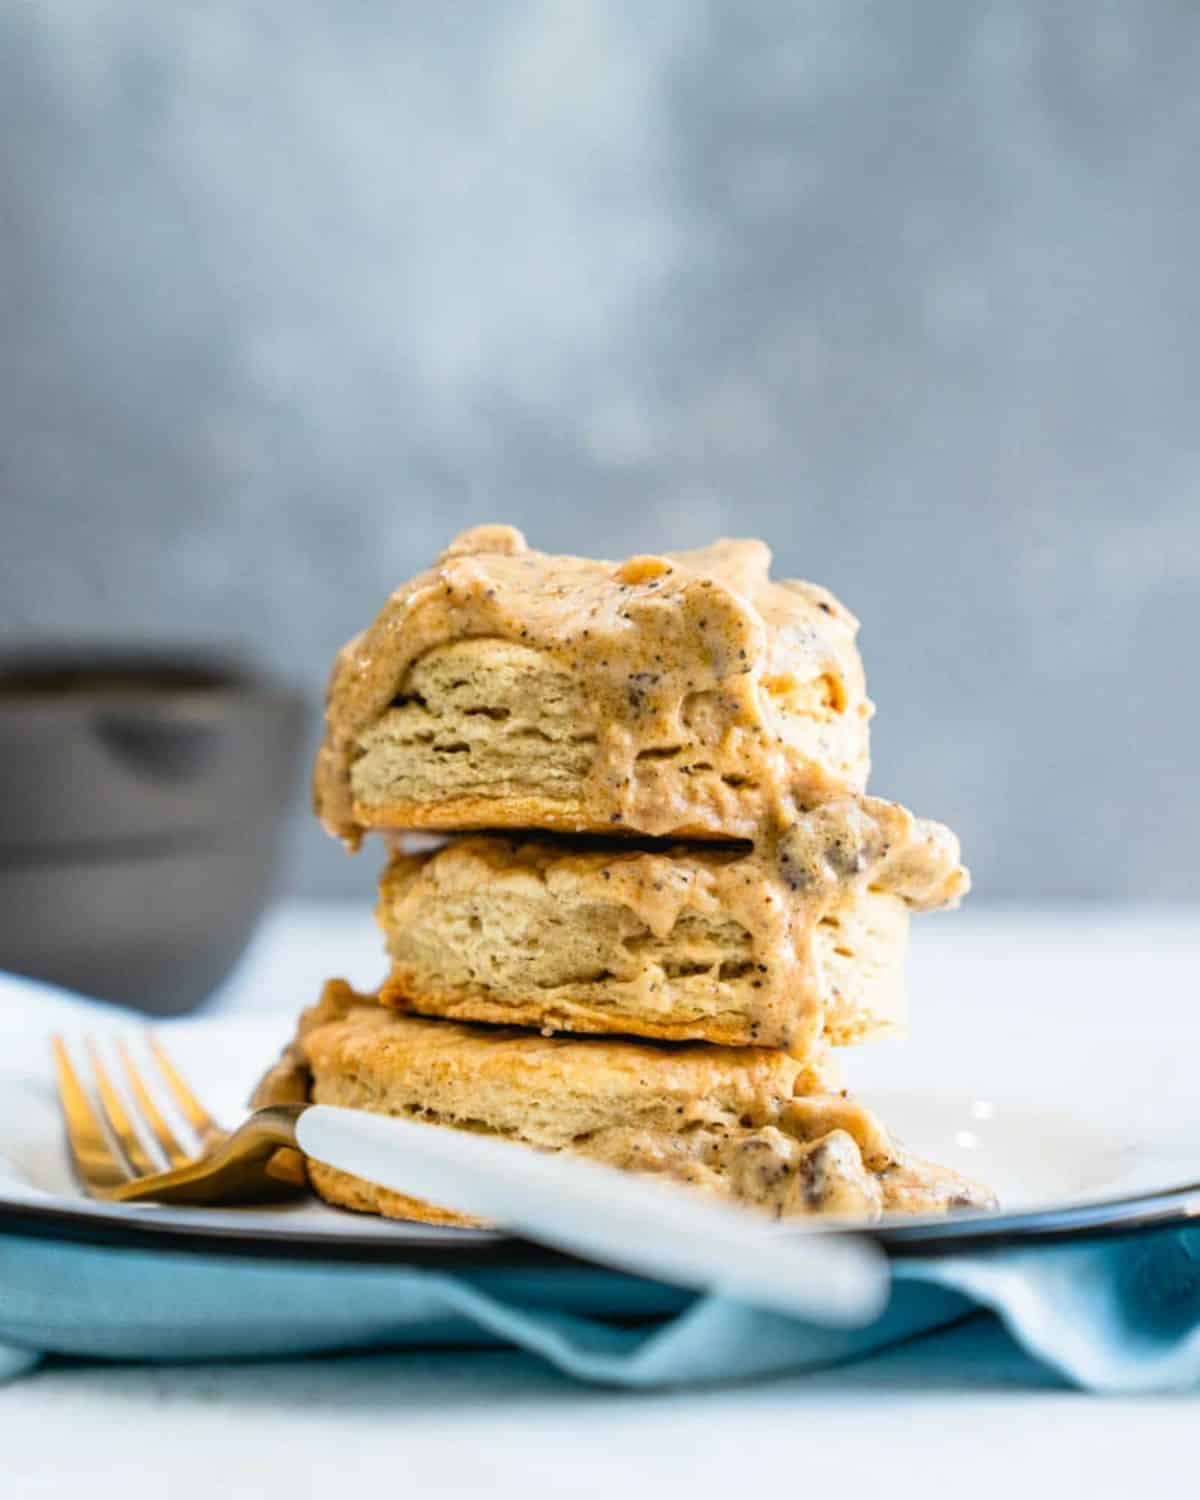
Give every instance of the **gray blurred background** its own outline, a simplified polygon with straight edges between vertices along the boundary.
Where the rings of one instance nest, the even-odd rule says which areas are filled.
[[[771,540],[780,570],[829,584],[858,614],[877,717],[875,786],[960,829],[982,900],[1193,900],[1200,835],[1196,645],[1200,626],[1200,8],[1183,0],[1021,0],[992,4],[846,0],[417,4],[11,0],[0,9],[0,623],[6,643],[43,636],[235,643],[318,692],[333,650],[464,524],[511,519],[541,547],[617,555],[751,532]],[[369,872],[308,826],[300,800],[287,877],[295,891],[370,895]]]

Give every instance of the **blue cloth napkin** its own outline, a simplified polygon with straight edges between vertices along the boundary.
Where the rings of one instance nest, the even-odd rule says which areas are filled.
[[[604,1272],[548,1272],[495,1268],[454,1275],[406,1267],[332,1265],[106,1247],[0,1234],[0,1375],[15,1377],[47,1354],[150,1361],[287,1356],[350,1349],[483,1345],[519,1346],[582,1380],[634,1388],[688,1384],[812,1369],[863,1356],[981,1309],[993,1311],[1027,1352],[1080,1387],[1098,1391],[1152,1391],[1200,1385],[1200,1227],[1055,1247],[897,1261],[889,1305],[876,1323],[859,1330],[830,1330],[713,1296],[697,1297]],[[653,1320],[617,1325],[594,1312],[605,1305],[605,1279],[616,1304],[635,1318],[639,1305],[658,1314]],[[594,1315],[572,1311],[572,1294],[591,1275],[585,1302]]]

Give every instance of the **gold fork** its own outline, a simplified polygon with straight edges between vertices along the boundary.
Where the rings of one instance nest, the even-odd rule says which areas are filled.
[[[114,1201],[154,1200],[179,1204],[261,1202],[297,1194],[308,1187],[302,1156],[296,1148],[295,1121],[305,1106],[285,1104],[257,1109],[233,1132],[220,1129],[159,1044],[152,1036],[147,1042],[161,1084],[195,1134],[199,1151],[186,1150],[156,1104],[154,1095],[124,1044],[116,1044],[129,1089],[126,1100],[114,1085],[94,1040],[85,1044],[93,1088],[84,1086],[61,1036],[53,1039],[59,1101],[72,1160],[80,1183],[90,1197]],[[156,1161],[143,1143],[151,1138],[163,1160]]]
[[[879,1314],[887,1298],[887,1262],[878,1247],[854,1235],[781,1237],[773,1224],[680,1185],[649,1181],[639,1174],[475,1132],[321,1104],[280,1104],[256,1110],[238,1130],[226,1135],[212,1121],[160,1047],[150,1044],[162,1085],[202,1142],[200,1153],[191,1157],[180,1146],[125,1048],[120,1049],[131,1103],[121,1099],[94,1044],[87,1049],[98,1114],[60,1038],[55,1040],[59,1090],[71,1150],[82,1182],[92,1196],[112,1200],[155,1199],[181,1204],[250,1201],[297,1190],[303,1174],[296,1139],[304,1139],[305,1154],[398,1192],[461,1208],[534,1241],[610,1267],[696,1289],[715,1288],[753,1303],[828,1324],[860,1324]],[[141,1135],[152,1138],[171,1169],[158,1171]]]

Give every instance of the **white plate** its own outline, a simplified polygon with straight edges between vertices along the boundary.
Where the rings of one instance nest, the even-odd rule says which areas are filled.
[[[1177,1187],[1200,1176],[1200,1114],[1195,1105],[1196,1052],[1171,1033],[1131,1036],[1115,1030],[1034,1027],[1040,997],[1027,995],[1000,1018],[990,1016],[985,1045],[964,1046],[966,1027],[941,1025],[916,1043],[863,1047],[847,1061],[852,1084],[911,1147],[992,1185],[1001,1197],[1000,1213],[928,1223],[892,1223],[877,1231],[886,1243],[930,1252],[1023,1235],[1093,1232],[1154,1222],[1196,1207]],[[103,1204],[83,1198],[73,1180],[63,1147],[49,1059],[51,1033],[142,1036],[128,1016],[26,981],[0,975],[0,1229],[165,1240],[196,1239],[226,1249],[326,1257],[457,1262],[461,1259],[525,1263],[544,1254],[503,1235],[398,1223],[344,1213],[312,1200],[277,1207],[227,1210]],[[190,1081],[218,1118],[235,1123],[257,1078],[286,1041],[293,1022],[283,1014],[256,1019],[226,1018],[171,1023],[160,1028]]]

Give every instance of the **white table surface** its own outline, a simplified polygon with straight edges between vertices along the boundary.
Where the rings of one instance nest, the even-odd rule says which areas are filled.
[[[805,1494],[820,1484],[829,1499],[886,1495],[891,1500],[955,1491],[971,1496],[1124,1496],[1195,1492],[1200,1397],[1098,1398],[1077,1393],[1014,1349],[1000,1328],[980,1319],[840,1370],[706,1390],[629,1394],[575,1385],[523,1354],[446,1352],[186,1367],[123,1367],[52,1364],[0,1390],[0,1496],[17,1500],[42,1496],[307,1497],[474,1495],[702,1495]],[[1114,914],[1097,910],[1079,913],[968,912],[918,921],[911,971],[915,1011],[911,1047],[933,1027],[956,1027],[967,1046],[985,1025],[1004,1025],[1005,998],[1036,969],[1041,987],[1055,995],[1055,1024],[1104,1025],[1134,998],[1148,1023],[1168,1027],[1200,1055],[1200,922],[1195,914]],[[329,973],[368,985],[382,967],[370,915],[360,909],[308,906],[276,911],[214,1008],[300,1008]]]

